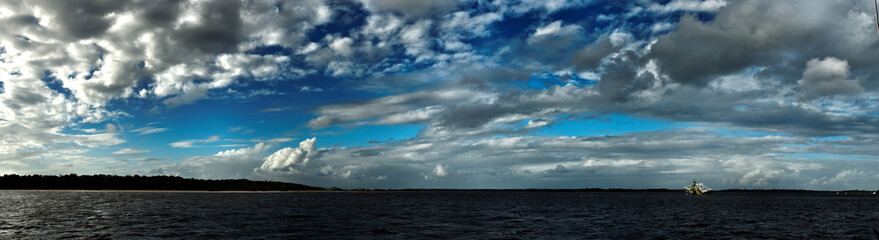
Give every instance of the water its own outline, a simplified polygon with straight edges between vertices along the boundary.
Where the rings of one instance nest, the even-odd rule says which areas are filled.
[[[716,193],[709,196],[686,196],[680,193],[530,192],[482,192],[478,191],[426,192],[222,193],[0,191],[0,239],[55,239],[59,238],[116,239],[185,238],[264,239],[585,239],[703,238],[708,239],[753,238],[814,239],[838,238],[877,239],[870,228],[879,226],[879,198],[870,195],[837,197],[825,194],[790,194]]]

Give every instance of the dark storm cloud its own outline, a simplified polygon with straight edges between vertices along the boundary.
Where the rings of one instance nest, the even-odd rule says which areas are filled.
[[[603,35],[596,41],[584,48],[576,51],[570,60],[570,64],[574,66],[574,69],[578,71],[589,70],[594,70],[598,68],[603,58],[619,49],[620,48],[613,45],[610,40],[609,35]]]
[[[154,0],[152,1],[144,1],[142,6],[139,7],[140,11],[140,18],[152,26],[166,26],[174,22],[179,17],[181,5],[184,1],[182,0]]]
[[[604,70],[601,76],[601,80],[597,85],[598,89],[602,96],[611,101],[621,102],[628,101],[633,94],[640,91],[646,90],[655,84],[658,80],[653,74],[648,72],[640,73],[638,68],[644,64],[644,60],[631,51],[627,51],[620,53],[624,56],[609,59],[609,62],[603,66]]]
[[[518,46],[524,48],[512,54],[525,62],[535,62],[540,64],[553,65],[558,65],[566,63],[573,52],[582,47],[585,43],[585,35],[582,28],[578,25],[574,24],[569,24],[565,25],[562,21],[555,21],[545,26],[539,27],[536,30],[526,41],[526,46]]]
[[[400,14],[413,18],[430,18],[456,9],[459,3],[458,1],[452,0],[364,0],[363,3],[370,11],[377,12],[388,11]]]
[[[652,47],[649,57],[657,60],[660,66],[674,81],[703,87],[717,77],[743,70],[750,67],[781,67],[792,66],[801,69],[807,61],[815,58],[836,57],[850,62],[857,72],[867,71],[867,62],[875,62],[877,54],[864,54],[877,52],[876,39],[863,37],[873,29],[866,28],[870,20],[863,14],[869,14],[866,2],[826,1],[782,2],[766,1],[733,1],[721,10],[711,22],[703,22],[691,15],[686,15],[681,18],[675,31],[660,37]],[[790,82],[799,78],[800,71],[789,72],[790,75],[777,76]]]
[[[198,23],[184,23],[178,32],[173,38],[184,47],[198,49],[208,53],[217,53],[234,51],[237,45],[244,37],[241,32],[242,23],[239,10],[241,3],[237,1],[216,1],[203,5],[200,11],[200,19]]]
[[[641,105],[636,104],[620,105],[618,110],[638,116],[686,122],[699,122],[719,124],[730,127],[744,128],[759,131],[808,136],[828,136],[868,134],[872,135],[879,134],[879,120],[873,117],[853,115],[841,116],[820,111],[798,103],[758,102],[752,101],[759,92],[729,94],[725,94],[703,89],[681,88],[665,94],[664,98],[659,104]]]
[[[43,5],[44,9],[57,14],[55,19],[59,25],[61,31],[69,37],[75,39],[81,39],[99,36],[105,32],[113,23],[113,19],[108,18],[108,14],[122,10],[130,1],[101,0],[97,1],[83,0],[73,0],[71,1],[40,1],[39,4]]]
[[[856,81],[849,79],[849,67],[848,62],[834,58],[826,58],[824,59],[813,59],[807,62],[806,68],[803,74],[802,80],[799,82],[803,92],[803,98],[808,99],[813,99],[826,96],[849,95],[853,95],[864,92],[864,88]]]
[[[373,119],[378,117],[392,115],[398,113],[402,113],[417,109],[442,103],[451,102],[467,99],[469,91],[452,89],[453,90],[424,91],[398,95],[361,102],[356,102],[324,106],[316,110],[321,116],[309,121],[308,126],[314,128],[323,128],[329,126]]]

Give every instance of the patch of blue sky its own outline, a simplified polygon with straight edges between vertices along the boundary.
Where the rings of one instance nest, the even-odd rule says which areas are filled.
[[[528,36],[530,32],[535,30],[541,18],[540,14],[536,12],[529,12],[518,16],[510,15],[504,16],[503,20],[492,23],[492,39],[508,39]]]
[[[108,110],[123,110],[130,115],[98,123],[84,123],[61,131],[67,134],[85,134],[104,131],[108,123],[118,126],[120,132],[118,136],[127,142],[98,151],[111,155],[114,151],[124,148],[136,148],[150,151],[143,156],[169,157],[175,160],[196,155],[210,155],[222,150],[251,146],[257,142],[277,138],[291,138],[299,140],[314,136],[314,133],[327,132],[326,129],[301,131],[309,119],[315,117],[312,113],[318,106],[331,103],[353,101],[372,98],[379,94],[349,89],[339,89],[329,84],[337,81],[326,81],[325,77],[316,76],[299,80],[279,81],[252,81],[244,85],[236,85],[230,88],[235,91],[230,93],[228,89],[209,91],[208,98],[189,104],[171,108],[159,105],[151,99],[130,98],[123,100],[111,100],[107,106]],[[407,126],[366,126],[333,134],[326,134],[319,136],[318,146],[342,145],[347,146],[362,146],[373,140],[404,139],[414,137],[422,127]],[[172,148],[169,144],[182,141],[194,142],[192,148]],[[147,134],[131,131],[145,127],[154,129],[163,128],[167,130]],[[219,136],[221,140],[214,142],[202,141],[213,136]],[[322,91],[302,91],[304,85]],[[252,94],[271,90],[269,95]],[[151,80],[147,79],[138,85],[148,84]]]
[[[746,111],[750,109],[751,108],[746,105],[738,105],[733,107],[733,110],[740,111]]]
[[[600,14],[609,15],[623,14],[629,10],[625,5],[629,3],[623,1],[604,1],[582,6],[575,6],[558,10],[547,16],[547,18],[554,20],[561,20],[567,22],[592,21],[596,20]]]
[[[604,2],[590,4],[585,6],[565,8],[554,12],[546,17],[552,21],[562,20],[565,24],[578,24],[589,32],[601,34],[619,26],[617,25],[623,22],[614,20],[629,11],[627,5],[631,4],[625,1],[602,1]],[[597,36],[590,36],[596,39]]]
[[[784,149],[787,151],[792,151],[797,150],[797,151],[805,149],[809,147],[811,145],[807,144],[801,144],[787,143],[781,145],[783,149]]]
[[[694,126],[693,124],[645,118],[639,118],[621,114],[609,114],[580,117],[562,116],[557,118],[554,123],[537,131],[535,134],[542,135],[571,136],[595,136],[620,135],[629,133],[655,131],[666,131]]]
[[[120,119],[108,122],[125,127],[120,136],[131,142],[135,142],[139,145],[120,144],[119,148],[134,147],[156,152],[162,152],[164,156],[175,157],[203,154],[213,154],[220,150],[215,146],[234,144],[253,145],[250,141],[255,136],[263,136],[271,138],[284,137],[284,132],[276,129],[288,129],[295,125],[302,125],[309,115],[296,111],[285,110],[276,112],[260,112],[262,103],[250,102],[226,102],[207,100],[203,100],[192,104],[161,110],[161,114],[151,113],[149,106],[144,106],[135,111],[128,111],[135,117]],[[169,144],[181,141],[189,141],[194,142],[194,148],[172,148]],[[80,126],[84,129],[91,128],[104,130],[107,122],[103,123]],[[145,131],[131,132],[134,130],[143,128],[152,129],[167,129],[151,133]],[[212,136],[219,136],[221,140],[216,142],[206,142],[202,141]],[[231,131],[235,129],[247,129],[247,131]]]
[[[817,142],[834,142],[849,139],[852,137],[848,136],[830,136],[828,137],[817,137],[812,139],[812,141]]]
[[[313,136],[317,138],[316,147],[329,147],[333,146],[346,147],[356,147],[372,145],[408,139],[415,137],[424,126],[418,125],[369,125],[350,128],[332,127],[312,132]]]
[[[274,55],[289,56],[294,54],[294,50],[291,48],[285,47],[278,45],[262,45],[264,46],[259,46],[245,53],[250,54],[263,56],[268,55]]]
[[[597,84],[596,80],[582,78],[577,74],[560,74],[545,72],[530,75],[529,81],[514,81],[510,84],[517,84],[526,89],[545,89],[553,87],[553,86],[571,84],[578,86],[587,86]]]
[[[43,71],[45,76],[41,80],[48,88],[56,92],[63,94],[65,98],[69,98],[72,94],[72,92],[68,89],[64,87],[62,82],[54,76],[53,76],[51,72],[47,71]]]
[[[341,1],[331,3],[337,6],[333,8],[334,14],[332,14],[330,21],[322,25],[317,26],[306,33],[306,35],[311,42],[316,42],[322,39],[327,35],[338,35],[342,37],[346,37],[354,32],[349,30],[366,25],[366,19],[370,14],[363,8],[355,6],[338,6],[339,5],[355,5],[360,3],[355,2]],[[290,1],[289,4],[296,5],[296,1]]]

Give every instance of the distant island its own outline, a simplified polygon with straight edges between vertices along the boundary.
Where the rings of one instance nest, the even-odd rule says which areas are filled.
[[[7,174],[0,177],[0,189],[66,190],[160,190],[183,191],[187,190],[202,191],[293,191],[326,190],[322,188],[299,184],[269,181],[256,181],[241,179],[207,180],[202,179],[184,178],[176,176],[142,176],[138,175],[130,176],[104,175],[79,175],[73,174],[54,176],[56,175],[23,175]]]

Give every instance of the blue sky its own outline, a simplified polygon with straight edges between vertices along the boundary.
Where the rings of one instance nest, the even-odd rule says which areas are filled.
[[[625,1],[311,0],[307,1],[140,1],[80,2],[3,1],[0,5],[0,174],[114,174],[169,175],[213,179],[240,178],[294,182],[324,187],[367,188],[677,188],[696,178],[715,188],[877,189],[879,111],[875,62],[879,59],[879,39],[870,1],[727,1],[717,0]]]

